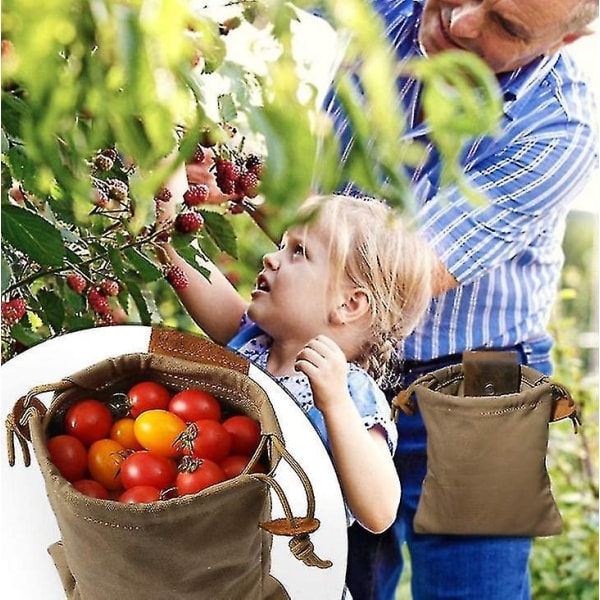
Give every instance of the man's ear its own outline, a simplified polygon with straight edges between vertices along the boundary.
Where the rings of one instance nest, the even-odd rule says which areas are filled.
[[[369,312],[370,296],[367,291],[361,288],[355,288],[345,295],[342,301],[332,312],[330,316],[332,323],[340,325],[350,323],[359,319]]]
[[[562,47],[569,45],[581,38],[591,35],[595,33],[590,27],[585,27],[579,30],[567,33],[558,41],[545,52],[546,56],[552,55]]]

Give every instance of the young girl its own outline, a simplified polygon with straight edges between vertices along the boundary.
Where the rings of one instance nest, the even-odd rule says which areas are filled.
[[[374,379],[385,375],[385,365],[398,341],[412,331],[430,302],[432,259],[425,242],[383,203],[340,196],[310,198],[301,209],[298,224],[284,234],[279,249],[266,255],[248,303],[212,263],[203,264],[210,272],[210,282],[178,256],[170,244],[164,244],[168,259],[185,271],[190,285],[176,292],[192,318],[212,340],[236,350],[269,373],[290,392],[318,430],[331,455],[349,511],[368,530],[381,533],[394,521],[400,497],[400,486],[392,458],[397,439],[396,428],[389,418],[390,408]],[[188,188],[183,170],[171,180],[172,203]],[[170,219],[175,208],[171,204],[159,219]]]

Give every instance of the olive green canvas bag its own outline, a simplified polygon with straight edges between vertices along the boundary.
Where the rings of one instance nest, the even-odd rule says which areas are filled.
[[[393,418],[404,417],[400,413],[414,414],[416,409],[421,413],[427,433],[427,469],[413,525],[416,532],[427,534],[513,536],[550,536],[562,532],[562,520],[552,493],[546,462],[550,423],[569,416],[577,428],[578,418],[575,403],[565,388],[530,367],[519,365],[515,353],[479,351],[464,354],[462,363],[437,370],[422,376],[393,400]]]
[[[48,497],[61,533],[61,540],[49,549],[60,575],[67,599],[75,600],[263,600],[281,600],[289,598],[284,586],[270,575],[272,534],[288,536],[290,551],[308,566],[327,569],[332,562],[318,558],[309,536],[321,525],[315,517],[314,493],[305,472],[288,451],[268,395],[248,375],[249,361],[200,337],[164,329],[152,329],[149,353],[135,353],[108,359],[76,373],[55,384],[37,387],[18,401],[7,419],[10,464],[15,463],[14,438],[20,443],[26,465],[30,462],[29,447],[30,443],[43,475]],[[60,432],[63,414],[74,402],[90,396],[109,403],[114,393],[123,391],[141,380],[154,380],[175,391],[197,386],[217,396],[223,405],[258,420],[261,426],[261,443],[251,462],[241,475],[194,494],[145,504],[126,504],[88,497],[80,493],[62,477],[50,460],[46,445],[48,436]],[[306,494],[306,515],[294,516],[285,492],[273,475],[281,459],[287,462],[301,481]],[[283,507],[284,517],[272,520],[270,489],[275,491]],[[267,474],[248,472],[260,457],[268,463]],[[48,409],[36,395],[52,391],[53,397]]]

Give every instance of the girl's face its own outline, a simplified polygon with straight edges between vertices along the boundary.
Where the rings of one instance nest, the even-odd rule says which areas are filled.
[[[332,306],[329,290],[332,276],[328,250],[329,244],[328,238],[317,226],[291,228],[283,237],[279,250],[265,255],[263,259],[263,270],[258,274],[255,288],[251,294],[251,300],[248,311],[249,317],[277,341],[297,341],[303,344],[318,334],[326,331]]]

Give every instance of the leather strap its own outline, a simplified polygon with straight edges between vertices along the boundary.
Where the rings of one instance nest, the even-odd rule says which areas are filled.
[[[182,332],[168,328],[152,328],[149,346],[149,352],[199,363],[225,367],[248,375],[249,362],[245,359],[231,351],[205,338],[190,333]]]
[[[464,351],[463,356],[464,396],[494,396],[517,393],[520,389],[520,369],[517,352],[509,351],[482,351]]]

